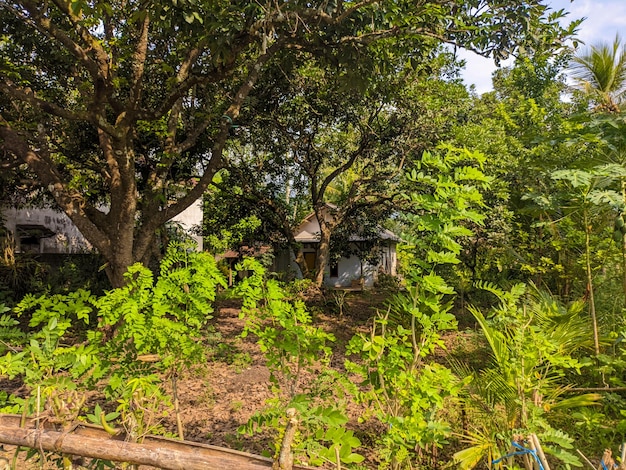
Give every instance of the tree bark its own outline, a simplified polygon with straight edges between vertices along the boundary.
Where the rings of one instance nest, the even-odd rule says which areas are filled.
[[[294,457],[292,448],[298,424],[297,411],[293,408],[288,408],[286,413],[288,420],[281,445],[279,455],[273,466],[273,470],[292,470],[294,467],[293,463]]]
[[[318,218],[320,229],[320,238],[316,260],[315,267],[315,273],[314,282],[317,287],[321,287],[323,283],[325,271],[328,265],[330,256],[330,245],[332,228],[329,225],[324,219],[324,217],[321,211],[316,211],[316,217]]]
[[[311,276],[305,259],[303,249],[295,244],[291,246],[292,251],[293,249],[295,261],[299,268],[300,268],[303,279],[307,279]]]
[[[259,457],[243,454],[239,455],[226,452],[213,451],[203,452],[198,446],[191,443],[183,443],[177,448],[167,445],[163,441],[147,442],[140,444],[97,437],[68,434],[56,431],[40,431],[15,428],[0,428],[0,442],[7,444],[46,450],[67,454],[127,463],[137,465],[148,465],[167,470],[183,470],[264,469],[271,468],[271,461]]]
[[[239,470],[272,469],[272,460],[264,457],[213,446],[152,436],[147,436],[142,443],[126,442],[118,436],[111,436],[101,428],[96,426],[81,424],[70,432],[62,432],[55,429],[35,429],[37,425],[34,420],[28,420],[25,427],[20,427],[20,416],[12,415],[0,415],[0,443],[27,447],[66,454],[128,463],[136,465],[148,465],[167,470],[221,470],[226,469]],[[304,467],[294,466],[299,469]]]

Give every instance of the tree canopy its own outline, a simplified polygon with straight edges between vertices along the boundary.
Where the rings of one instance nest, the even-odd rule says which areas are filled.
[[[480,0],[411,2],[405,1],[278,2],[218,1],[55,0],[47,2],[20,0],[0,4],[0,145],[6,165],[18,166],[30,173],[33,187],[41,187],[107,260],[107,272],[114,286],[124,284],[123,272],[135,261],[147,262],[153,254],[155,232],[200,197],[224,163],[224,155],[233,140],[232,129],[255,95],[255,87],[278,68],[289,72],[301,58],[334,66],[338,76],[366,87],[369,77],[396,63],[399,55],[418,65],[443,43],[467,48],[499,60],[523,47],[527,52],[558,44],[566,32],[558,24],[559,12],[550,13],[542,2]]]

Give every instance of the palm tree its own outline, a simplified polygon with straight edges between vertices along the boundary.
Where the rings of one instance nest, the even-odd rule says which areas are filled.
[[[593,45],[582,53],[574,57],[571,68],[576,85],[595,102],[597,111],[618,112],[626,96],[626,48],[622,45],[620,36],[616,35],[613,43],[602,43]]]

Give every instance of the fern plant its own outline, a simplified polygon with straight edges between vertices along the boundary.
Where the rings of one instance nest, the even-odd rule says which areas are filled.
[[[226,287],[226,281],[211,255],[193,250],[189,244],[171,243],[160,265],[160,272],[156,282],[152,271],[140,264],[131,265],[126,275],[127,282],[125,286],[109,292],[98,301],[100,320],[98,331],[92,333],[90,341],[104,342],[103,353],[116,366],[112,369],[109,382],[105,391],[109,397],[118,397],[127,389],[126,384],[132,378],[150,375],[157,371],[165,371],[171,380],[180,438],[184,436],[177,405],[177,378],[183,368],[206,359],[205,352],[202,342],[202,330],[212,315],[218,286]],[[113,331],[108,339],[104,333],[108,331]]]
[[[484,155],[443,145],[437,152],[424,152],[406,178],[405,204],[407,231],[402,237],[406,242],[404,262],[407,292],[396,295],[386,312],[379,313],[369,334],[355,335],[346,351],[357,359],[346,361],[346,368],[363,379],[359,401],[368,405],[370,414],[385,425],[386,431],[378,437],[379,456],[384,465],[392,469],[411,468],[415,465],[428,465],[437,460],[437,449],[444,444],[452,431],[441,415],[445,405],[458,394],[464,383],[447,368],[434,360],[433,354],[444,346],[442,332],[457,328],[456,318],[451,313],[454,290],[443,277],[450,272],[449,267],[458,264],[462,238],[473,234],[468,225],[483,221],[481,189],[488,186],[489,180],[481,171]]]
[[[177,377],[183,367],[202,360],[205,356],[201,340],[202,329],[212,314],[217,287],[226,285],[225,279],[218,269],[212,256],[191,250],[189,245],[171,244],[160,267],[160,275],[155,283],[153,272],[139,264],[132,266],[127,274],[128,283],[124,287],[112,290],[97,298],[88,291],[80,290],[65,295],[39,296],[27,295],[14,309],[15,315],[30,316],[28,335],[18,336],[16,320],[3,314],[0,325],[15,339],[6,342],[8,350],[0,359],[0,375],[12,377],[20,376],[33,392],[33,398],[22,403],[17,398],[5,397],[13,412],[25,407],[33,409],[34,396],[62,394],[66,390],[85,390],[93,388],[104,379],[107,383],[105,394],[107,398],[118,400],[120,415],[130,423],[135,422],[134,434],[142,436],[151,426],[138,421],[149,421],[141,413],[146,407],[162,414],[164,410],[151,404],[169,402],[162,380],[155,375],[158,371],[170,375],[175,396]],[[141,388],[131,385],[142,382]],[[182,436],[182,424],[178,431]]]

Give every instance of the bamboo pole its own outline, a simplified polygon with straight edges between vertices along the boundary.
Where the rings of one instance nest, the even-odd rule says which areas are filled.
[[[536,446],[534,441],[531,435],[528,439],[528,446],[537,456],[538,458],[538,454]],[[540,470],[540,463],[535,458],[529,459],[531,461],[532,469],[535,470]],[[525,453],[524,457],[529,457],[529,455]]]
[[[542,448],[539,440],[536,434],[534,434],[534,433],[530,435],[531,440],[534,444],[537,454],[544,468],[544,470],[550,470],[550,468]]]

